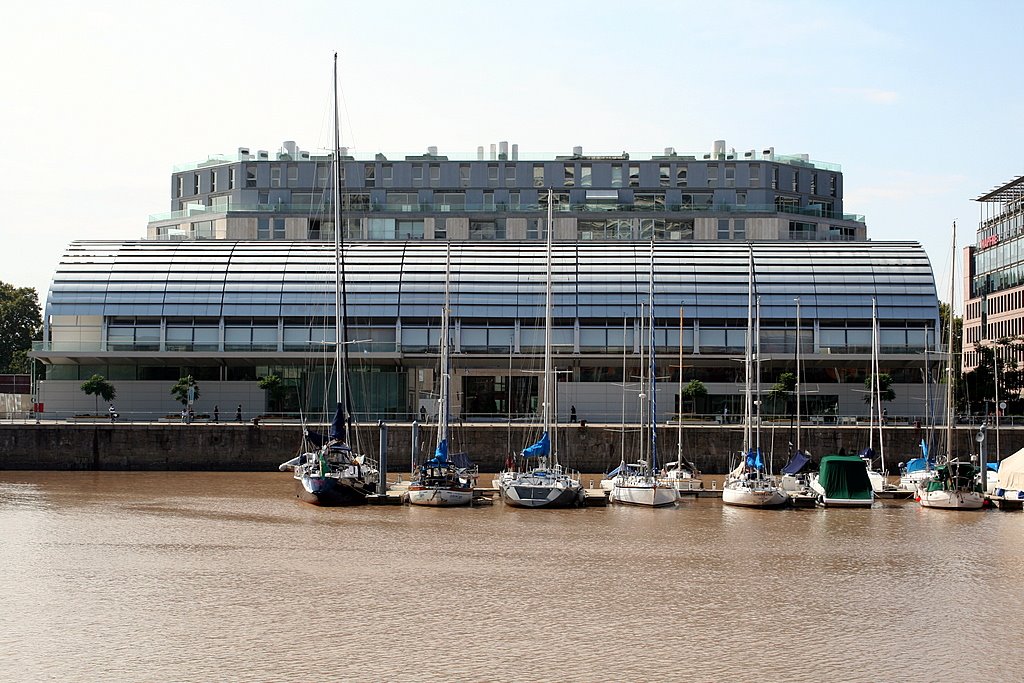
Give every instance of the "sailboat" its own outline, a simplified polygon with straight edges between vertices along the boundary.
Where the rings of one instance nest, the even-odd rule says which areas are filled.
[[[659,483],[664,486],[669,486],[679,491],[694,491],[703,489],[703,483],[700,473],[695,466],[683,456],[683,429],[682,425],[683,391],[683,310],[680,306],[679,353],[679,377],[678,382],[679,410],[677,418],[677,447],[676,460],[666,464],[666,470],[663,476],[659,477]]]
[[[675,487],[660,484],[655,474],[657,467],[656,396],[655,377],[656,369],[654,324],[655,320],[654,299],[654,240],[652,235],[650,250],[650,259],[648,356],[646,386],[642,375],[640,397],[643,402],[641,413],[646,438],[642,438],[640,446],[641,458],[635,463],[621,463],[619,472],[612,480],[609,502],[656,507],[676,504],[679,494]],[[645,442],[648,452],[644,458]],[[642,354],[641,367],[645,367]]]
[[[748,272],[748,320],[744,357],[745,379],[744,431],[743,451],[738,466],[728,475],[723,487],[722,499],[724,504],[749,507],[781,507],[789,502],[789,497],[776,480],[768,473],[760,447],[759,438],[755,444],[753,424],[754,406],[752,391],[752,368],[754,325],[754,260],[752,247],[750,246]]]
[[[359,444],[352,446],[355,433],[351,411],[351,391],[348,372],[347,329],[345,314],[346,304],[340,210],[341,202],[340,173],[335,172],[333,187],[334,234],[335,240],[335,333],[336,407],[327,441],[278,466],[281,471],[292,470],[296,485],[296,495],[302,500],[317,505],[345,505],[365,502],[366,495],[377,493],[380,474],[377,462],[366,455],[357,452]],[[337,81],[337,53],[334,57],[334,161],[336,166],[341,165]],[[321,440],[304,429],[304,446]]]
[[[947,370],[945,400],[945,448],[944,461],[936,467],[932,476],[920,482],[915,496],[922,507],[946,509],[971,510],[981,509],[985,502],[978,483],[978,467],[969,461],[960,460],[954,456],[954,447],[953,338],[953,324],[954,318],[952,314],[955,291],[956,225],[954,221],[952,231],[952,249],[950,287],[950,309],[947,346]]]
[[[466,462],[456,463],[449,453],[450,380],[451,376],[449,355],[450,345],[449,333],[450,325],[450,244],[446,253],[444,303],[442,311],[440,346],[440,382],[437,443],[433,457],[420,466],[416,477],[408,486],[406,495],[409,503],[415,505],[442,507],[469,505],[472,501],[476,470]]]
[[[877,301],[872,297],[872,343],[870,376],[869,445],[859,455],[864,460],[869,480],[875,497],[890,499],[904,499],[912,496],[912,491],[902,489],[888,482],[885,461],[885,452],[883,412],[881,406],[881,391],[879,359],[880,334],[877,315]],[[878,435],[878,451],[881,470],[874,470],[874,436],[876,428]]]
[[[550,189],[548,195],[546,249],[545,329],[544,364],[541,401],[543,433],[537,442],[523,449],[520,455],[528,465],[534,460],[536,465],[525,467],[524,471],[506,470],[499,475],[497,482],[501,498],[510,506],[530,508],[551,508],[581,505],[586,497],[578,474],[564,468],[557,461],[557,440],[554,436],[553,414],[555,389],[552,362],[552,326],[553,304],[552,283],[553,197]]]

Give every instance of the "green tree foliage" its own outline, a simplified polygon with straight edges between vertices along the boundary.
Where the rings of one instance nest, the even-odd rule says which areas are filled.
[[[997,349],[1012,345],[1011,339],[1000,339],[993,346],[977,346],[978,364],[973,370],[963,374],[962,379],[963,390],[960,399],[960,407],[976,414],[984,414],[987,406],[989,413],[993,413],[997,390],[997,366],[995,358]],[[1019,397],[1024,384],[1024,373],[1015,359],[1005,357],[1011,354],[1001,353],[998,363],[998,393],[1000,401],[1007,402],[1007,412],[1011,414],[1019,414],[1024,407]]]
[[[98,406],[99,398],[102,398],[106,402],[112,401],[116,396],[116,388],[103,376],[98,374],[94,374],[81,385],[81,390],[87,395],[93,395],[95,398],[95,409],[98,415],[99,410]]]
[[[0,373],[29,373],[29,363],[27,352],[31,350],[32,341],[38,339],[42,328],[42,318],[35,288],[18,288],[0,281]]]
[[[886,402],[890,402],[894,400],[896,396],[893,387],[892,389],[893,380],[892,376],[887,373],[879,373],[877,376],[878,388],[878,394],[881,401]],[[874,380],[876,375],[869,375],[865,380],[864,384],[866,391],[864,398],[864,403],[871,403],[872,399],[872,395],[875,391],[875,384]]]
[[[184,406],[188,404],[189,387],[194,389],[194,399],[199,399],[199,385],[191,375],[179,379],[177,383],[171,388],[170,392],[174,398]]]
[[[267,392],[271,410],[280,410],[280,404],[286,393],[287,389],[283,379],[279,375],[273,374],[269,374],[259,379],[257,383],[259,387]]]
[[[681,389],[682,397],[689,400],[691,404],[691,412],[696,412],[697,402],[708,395],[708,391],[704,383],[697,379],[693,379]],[[679,407],[682,411],[682,406]]]
[[[795,403],[796,383],[797,379],[795,374],[790,372],[783,372],[778,377],[776,382],[769,391],[769,397],[773,404],[773,411],[777,414],[781,411],[777,410],[780,404],[784,407],[784,413],[789,414],[795,413]]]

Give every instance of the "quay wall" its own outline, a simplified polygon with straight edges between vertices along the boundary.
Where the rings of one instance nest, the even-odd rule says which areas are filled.
[[[47,423],[39,424],[0,424],[0,470],[269,471],[298,452],[301,432],[297,425],[289,424],[94,424]],[[563,465],[588,473],[605,472],[619,463],[623,436],[620,425],[570,425],[558,430],[559,458]],[[453,428],[451,452],[466,451],[483,472],[500,471],[511,449],[519,450],[537,438],[537,427],[494,425],[467,425]],[[682,428],[683,454],[706,473],[727,472],[742,444],[743,431],[741,425],[692,425]],[[867,426],[806,426],[801,433],[802,445],[815,458],[842,450],[855,453],[868,444]],[[897,463],[920,455],[921,430],[911,426],[890,426],[885,428],[886,465],[895,474]],[[409,471],[412,427],[406,423],[387,426],[388,471],[393,472]],[[775,470],[786,461],[791,433],[788,426],[762,430],[762,450],[775,452]],[[1004,457],[1024,446],[1024,427],[1002,427],[999,432],[1000,452]],[[658,428],[659,462],[673,460],[677,451],[677,427]],[[956,432],[956,447],[962,453],[976,453],[975,430],[964,427]],[[627,427],[624,437],[627,460],[635,460],[642,432]],[[364,451],[377,456],[380,447],[376,425],[362,429]],[[420,459],[433,454],[435,431],[420,429]],[[994,430],[988,430],[987,459],[992,460],[996,444]]]

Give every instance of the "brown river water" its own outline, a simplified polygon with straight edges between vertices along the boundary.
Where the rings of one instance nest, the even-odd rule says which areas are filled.
[[[878,504],[871,510],[800,509],[767,511],[723,507],[718,499],[685,500],[675,509],[598,508],[552,511],[512,509],[500,504],[458,510],[404,507],[317,508],[295,501],[289,473],[170,473],[0,472],[0,681],[121,681],[847,681],[1024,680],[1019,654],[1024,637],[1024,513],[993,510],[970,513],[922,509],[914,503]]]

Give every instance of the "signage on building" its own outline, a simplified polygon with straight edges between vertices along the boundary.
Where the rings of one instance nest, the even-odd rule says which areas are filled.
[[[999,242],[999,235],[992,235],[983,239],[979,243],[979,249],[985,249],[989,247],[993,246]]]

